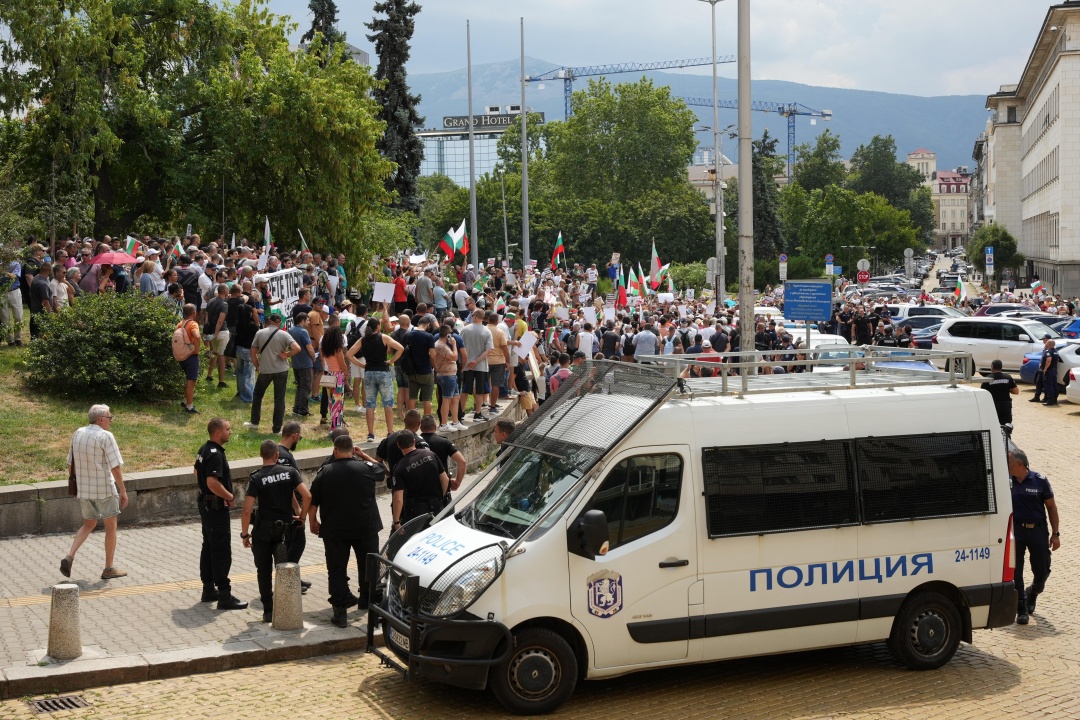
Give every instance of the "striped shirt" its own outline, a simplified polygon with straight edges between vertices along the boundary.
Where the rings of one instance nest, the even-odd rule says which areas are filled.
[[[117,444],[113,434],[97,425],[89,425],[80,428],[74,433],[68,457],[68,464],[74,464],[78,488],[78,497],[84,499],[102,499],[119,495],[111,470],[124,464]]]

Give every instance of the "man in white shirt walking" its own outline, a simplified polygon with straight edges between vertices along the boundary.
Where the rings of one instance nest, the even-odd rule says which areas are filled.
[[[60,568],[64,577],[70,577],[72,564],[79,548],[96,527],[99,520],[103,520],[105,529],[105,567],[100,577],[107,580],[127,576],[126,572],[113,566],[117,539],[117,519],[122,509],[128,506],[128,498],[121,472],[123,461],[114,436],[110,431],[112,415],[108,405],[93,405],[89,411],[89,425],[80,428],[74,433],[68,457],[69,473],[74,473],[78,488],[77,493],[84,521],[76,534],[68,555],[61,561]]]

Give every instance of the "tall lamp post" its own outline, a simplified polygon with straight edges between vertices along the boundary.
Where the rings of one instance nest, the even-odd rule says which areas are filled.
[[[716,273],[714,279],[714,290],[718,307],[723,307],[726,296],[726,278],[724,238],[723,188],[721,176],[722,158],[721,131],[719,127],[718,84],[716,12],[716,4],[724,0],[700,0],[711,5],[713,93],[713,121],[712,125],[714,144],[714,191],[713,196],[716,207],[715,220],[715,233]]]
[[[498,169],[501,184],[502,206],[502,210],[504,225],[504,242],[505,256],[510,267],[510,258],[508,238],[508,228],[505,189],[505,169],[501,165]]]

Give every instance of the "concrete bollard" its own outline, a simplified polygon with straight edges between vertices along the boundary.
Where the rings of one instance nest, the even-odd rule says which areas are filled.
[[[79,586],[73,583],[62,583],[54,586],[52,590],[47,654],[56,660],[74,660],[82,655],[79,601]]]
[[[303,624],[302,597],[300,579],[300,566],[296,563],[283,563],[276,566],[273,617],[272,627],[277,630],[288,631],[302,630]]]

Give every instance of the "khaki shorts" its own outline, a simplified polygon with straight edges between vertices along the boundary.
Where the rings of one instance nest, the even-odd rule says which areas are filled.
[[[85,520],[98,520],[111,518],[120,514],[120,501],[119,496],[111,496],[111,497],[96,499],[79,499],[82,515]]]
[[[211,343],[212,352],[217,355],[223,355],[226,348],[230,340],[231,334],[228,330],[222,329],[220,332],[213,336]]]

